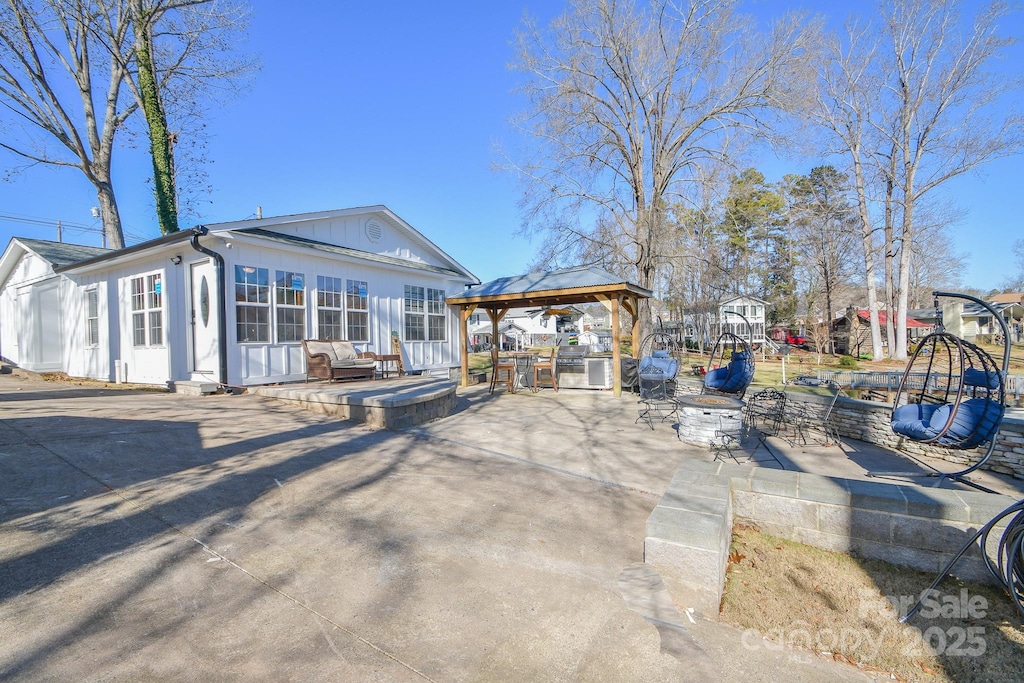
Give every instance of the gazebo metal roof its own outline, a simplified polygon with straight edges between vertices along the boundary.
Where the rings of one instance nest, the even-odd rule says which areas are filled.
[[[596,302],[604,295],[630,294],[638,298],[648,298],[652,296],[652,292],[597,266],[589,266],[542,272],[533,272],[523,275],[496,279],[470,288],[461,293],[447,297],[448,303],[455,305],[476,304],[480,307],[488,308],[518,306],[528,307],[551,304],[568,304]]]

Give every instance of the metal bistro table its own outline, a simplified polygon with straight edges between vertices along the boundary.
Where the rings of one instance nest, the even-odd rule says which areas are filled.
[[[517,388],[522,388],[532,386],[532,375],[531,370],[537,354],[533,352],[512,352],[505,354],[512,358],[515,369],[514,371],[513,394]]]

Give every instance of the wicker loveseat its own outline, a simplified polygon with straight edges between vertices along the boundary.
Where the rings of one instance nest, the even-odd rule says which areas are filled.
[[[307,382],[310,377],[328,380],[343,379],[374,379],[376,356],[373,352],[357,353],[351,342],[345,341],[304,340],[302,343],[306,353],[307,367]]]

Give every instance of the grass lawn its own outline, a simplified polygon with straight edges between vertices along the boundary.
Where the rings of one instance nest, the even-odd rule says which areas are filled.
[[[956,682],[971,681],[1020,681],[1024,658],[1024,633],[1018,612],[1001,589],[947,578],[939,587],[935,608],[926,607],[907,624],[899,624],[897,611],[889,601],[903,602],[905,613],[935,576],[871,560],[865,560],[771,537],[750,526],[736,526],[721,613],[723,620],[744,630],[744,646],[779,650],[784,645],[795,646],[797,655],[832,657],[869,671],[887,674],[900,681]]]

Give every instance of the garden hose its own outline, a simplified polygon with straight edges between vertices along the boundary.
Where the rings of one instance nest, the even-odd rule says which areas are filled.
[[[980,548],[988,571],[1004,588],[1014,603],[1020,615],[1024,620],[1024,498],[1008,507],[993,518],[974,534],[959,550],[907,614],[898,620],[904,624],[915,615],[923,605],[924,598],[931,594],[973,544],[980,539]],[[1014,515],[1007,525],[998,542],[995,565],[987,552],[990,533],[1001,521],[1010,515]]]

